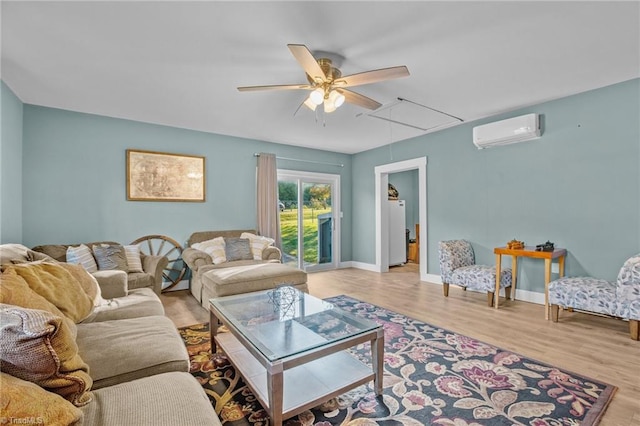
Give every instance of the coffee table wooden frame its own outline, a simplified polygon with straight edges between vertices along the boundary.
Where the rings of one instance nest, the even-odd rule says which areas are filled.
[[[210,302],[210,328],[212,353],[216,352],[218,345],[241,375],[265,410],[269,413],[272,425],[280,426],[284,420],[302,412],[358,386],[373,380],[376,395],[382,395],[384,352],[384,335],[382,326],[306,351],[273,361],[268,359],[219,312]],[[372,366],[366,366],[344,350],[367,341],[371,342]],[[217,333],[220,324],[224,324],[230,333]]]

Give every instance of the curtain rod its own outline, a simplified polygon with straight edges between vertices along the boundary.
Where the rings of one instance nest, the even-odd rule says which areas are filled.
[[[334,166],[339,167],[344,167],[344,164],[338,163],[334,163],[319,161],[310,160],[298,159],[276,156],[276,159],[291,161],[304,162],[308,163],[321,164]],[[254,157],[258,157],[261,155],[258,153],[254,153]]]

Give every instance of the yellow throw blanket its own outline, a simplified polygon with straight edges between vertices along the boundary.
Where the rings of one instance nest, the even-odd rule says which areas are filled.
[[[10,273],[13,271],[24,279],[32,290],[53,304],[67,317],[71,319],[74,323],[78,323],[87,317],[92,312],[93,306],[93,300],[89,297],[76,277],[63,266],[59,264],[41,262],[43,263],[33,263],[10,265],[5,268],[5,273]]]

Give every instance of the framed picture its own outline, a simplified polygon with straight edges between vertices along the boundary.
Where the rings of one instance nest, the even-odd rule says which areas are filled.
[[[136,201],[162,201],[205,202],[205,157],[197,156],[165,153],[149,151],[126,150],[126,174],[127,200]]]

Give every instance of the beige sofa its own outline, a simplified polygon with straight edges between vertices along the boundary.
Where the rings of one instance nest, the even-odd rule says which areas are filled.
[[[141,253],[141,257],[143,272],[128,272],[127,278],[127,287],[130,289],[149,287],[158,295],[162,292],[162,276],[164,268],[168,266],[168,259],[163,256],[152,256]],[[56,244],[40,245],[33,247],[34,251],[44,254],[60,262],[67,262],[66,256],[67,250],[70,246],[76,246],[81,243],[76,244]],[[99,241],[101,242],[83,243],[90,248],[95,244],[119,244],[111,241]]]
[[[211,240],[218,237],[229,238],[239,238],[243,233],[256,234],[255,230],[225,230],[223,231],[203,231],[192,233],[187,242],[187,246],[182,253],[183,259],[191,270],[190,290],[193,295],[201,304],[204,308],[208,309],[208,300],[212,298],[229,295],[269,289],[282,284],[292,285],[302,291],[308,292],[306,273],[301,270],[281,263],[281,251],[276,247],[271,246],[263,249],[261,259],[252,259],[228,261],[215,265],[212,258],[207,252],[191,247],[195,244]]]
[[[43,261],[29,262],[29,258],[8,260],[1,252],[3,259],[0,292],[0,345],[3,397],[0,417],[17,419],[34,418],[44,424],[111,425],[163,425],[190,424],[217,425],[221,424],[201,385],[189,372],[189,358],[184,344],[174,324],[166,317],[159,297],[149,288],[127,289],[126,295],[101,301],[96,282],[81,266]],[[126,273],[120,271],[119,280],[126,283]],[[112,277],[110,282],[117,281],[119,277]],[[27,351],[21,344],[29,344]]]

